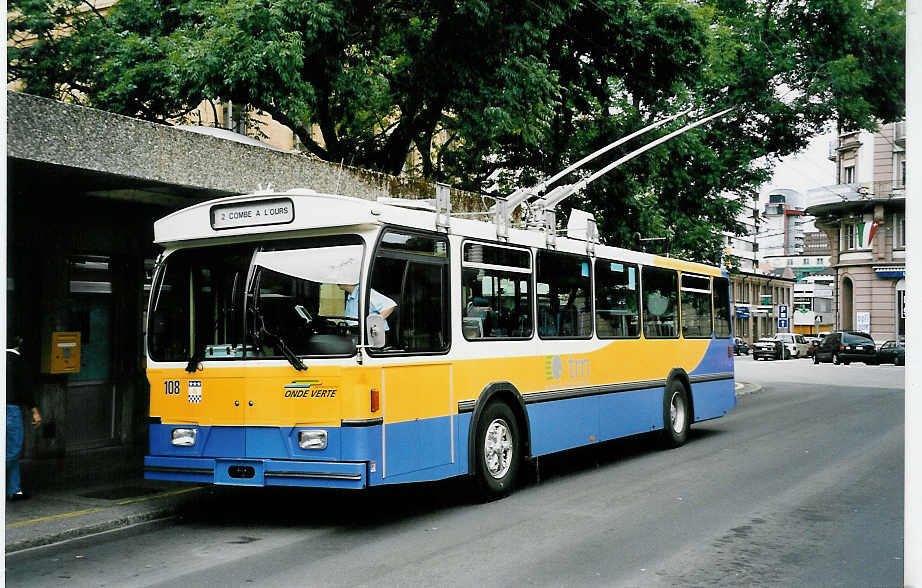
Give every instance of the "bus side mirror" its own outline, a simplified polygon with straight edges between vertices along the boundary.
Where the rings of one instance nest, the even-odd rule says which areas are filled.
[[[386,322],[384,318],[378,314],[370,314],[366,319],[366,327],[367,343],[368,347],[375,349],[383,348],[385,344]]]

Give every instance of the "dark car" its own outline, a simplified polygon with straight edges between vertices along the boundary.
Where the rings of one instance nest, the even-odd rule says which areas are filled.
[[[875,365],[877,361],[876,345],[871,337],[866,333],[854,331],[838,331],[830,334],[824,338],[822,342],[816,349],[814,356],[814,363],[829,362],[837,365],[842,364],[847,365],[853,361],[862,362],[869,365]]]
[[[749,355],[750,348],[747,342],[737,336],[734,340],[734,355]]]
[[[877,351],[877,359],[878,363],[892,363],[898,366],[905,365],[905,346],[902,341],[888,340],[881,345]]]
[[[772,338],[762,338],[754,343],[752,349],[752,353],[755,360],[762,359],[781,359],[783,355],[783,351],[784,347],[782,341]]]

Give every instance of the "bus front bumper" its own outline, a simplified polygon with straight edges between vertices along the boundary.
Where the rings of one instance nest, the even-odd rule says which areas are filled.
[[[283,486],[359,489],[367,487],[367,464],[363,462],[338,462],[267,459],[247,459],[147,456],[144,460],[144,479],[240,486]]]

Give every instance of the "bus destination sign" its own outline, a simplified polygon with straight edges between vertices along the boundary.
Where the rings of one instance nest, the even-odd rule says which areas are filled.
[[[290,223],[294,220],[294,208],[292,200],[288,198],[278,198],[247,202],[241,202],[230,204],[218,205],[211,207],[211,227],[216,230]]]

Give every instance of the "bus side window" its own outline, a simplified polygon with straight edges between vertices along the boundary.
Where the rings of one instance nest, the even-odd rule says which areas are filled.
[[[397,303],[386,319],[387,329],[384,352],[434,353],[446,351],[450,346],[448,241],[445,237],[405,231],[388,230],[382,237],[372,270],[370,287],[374,297],[379,294]],[[375,311],[374,301],[363,295],[362,303],[366,313]]]
[[[589,338],[592,333],[591,297],[591,275],[589,261],[586,257],[550,251],[539,251],[537,255],[537,283],[539,336],[543,338]]]
[[[714,324],[715,334],[717,338],[729,338],[731,334],[731,321],[729,287],[729,280],[724,277],[714,277],[713,282]]]
[[[469,340],[505,338],[530,338],[533,331],[531,305],[531,257],[527,250],[517,248],[494,246],[472,242],[466,242],[463,249],[462,272],[462,328],[464,337]]]
[[[644,335],[649,338],[673,338],[678,337],[677,323],[678,317],[678,279],[676,271],[670,269],[647,266],[642,269],[642,280],[644,327]]]
[[[595,261],[595,273],[596,289],[595,294],[596,328],[599,338],[621,338],[636,337],[640,335],[638,270],[635,265],[601,259]]]
[[[682,336],[688,338],[710,338],[712,332],[711,286],[709,277],[683,273],[681,277],[681,308]]]

